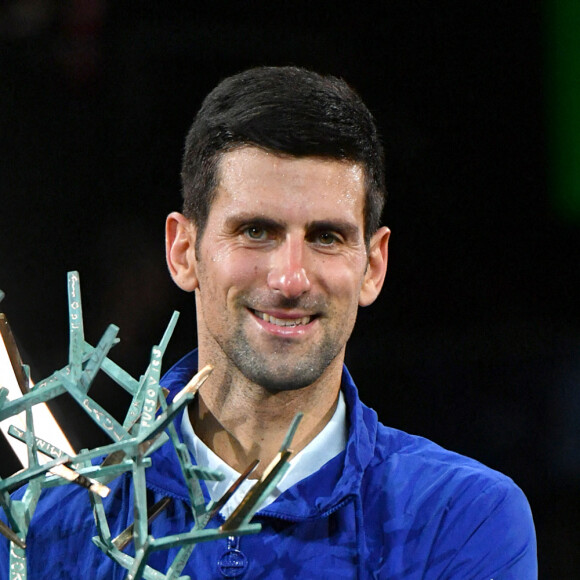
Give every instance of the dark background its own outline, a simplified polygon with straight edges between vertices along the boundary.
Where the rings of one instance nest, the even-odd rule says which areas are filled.
[[[75,269],[81,273],[86,336],[94,344],[110,322],[119,326],[121,342],[110,356],[137,377],[146,369],[151,346],[159,341],[174,308],[182,314],[164,362],[165,369],[195,344],[193,298],[175,289],[164,265],[163,226],[166,213],[180,207],[179,169],[184,136],[203,97],[220,79],[253,65],[297,64],[343,77],[358,90],[377,119],[386,148],[389,196],[384,221],[393,231],[387,286],[377,304],[362,312],[347,358],[364,400],[376,409],[383,423],[431,438],[446,447],[470,455],[509,475],[527,492],[536,520],[541,578],[578,578],[580,535],[577,519],[580,501],[580,321],[578,301],[580,221],[556,209],[551,160],[553,156],[549,46],[554,40],[547,24],[546,7],[542,2],[385,1],[376,9],[363,3],[207,1],[176,3],[29,0],[0,3],[0,287],[7,295],[2,305],[36,381],[66,364],[68,354],[66,272]],[[76,445],[92,445],[105,440],[68,400],[60,400],[52,406]],[[90,394],[121,415],[127,401],[119,389],[100,378]],[[14,467],[5,445],[1,450],[3,476]]]

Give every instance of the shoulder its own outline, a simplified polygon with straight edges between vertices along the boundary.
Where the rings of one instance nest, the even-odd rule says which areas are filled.
[[[484,516],[496,514],[492,521],[499,521],[497,514],[502,511],[517,510],[528,526],[533,530],[529,506],[524,494],[509,477],[473,459],[446,449],[423,437],[411,434],[386,426],[379,422],[375,412],[361,402],[351,377],[345,368],[343,376],[343,387],[349,409],[350,433],[347,449],[348,462],[358,466],[362,473],[360,488],[364,503],[376,514],[386,514],[395,520],[405,519],[406,525],[411,521],[416,526],[428,521],[432,523],[439,518],[449,519],[449,514],[455,515],[462,512],[462,521],[478,526]]]
[[[446,449],[426,439],[386,427],[378,423],[375,452],[363,478],[365,494],[363,508],[370,519],[380,512],[380,526],[385,530],[397,530],[397,540],[389,533],[382,539],[388,543],[401,542],[400,550],[421,553],[433,562],[429,569],[435,578],[435,571],[455,579],[451,571],[458,569],[457,577],[520,577],[533,578],[536,565],[536,549],[534,525],[529,504],[523,492],[509,477],[472,459]],[[505,572],[513,567],[520,576],[507,576]]]
[[[406,512],[452,510],[476,501],[479,505],[486,503],[491,510],[509,500],[522,504],[529,510],[524,494],[511,478],[473,459],[446,449],[425,438],[387,427],[378,423],[374,456],[365,475],[369,485],[382,490],[383,494],[392,495],[391,501],[395,501],[399,504],[404,503]]]
[[[368,467],[380,477],[380,473],[388,473],[390,479],[413,480],[413,488],[420,487],[428,483],[438,489],[453,489],[455,493],[465,492],[469,489],[477,489],[481,491],[488,488],[508,489],[516,486],[510,478],[500,472],[489,467],[476,460],[444,448],[430,440],[423,437],[406,433],[378,423],[373,458]]]

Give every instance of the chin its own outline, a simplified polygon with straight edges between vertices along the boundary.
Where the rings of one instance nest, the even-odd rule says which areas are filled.
[[[252,373],[252,375],[246,377],[263,388],[267,391],[273,394],[280,392],[300,390],[309,386],[315,382],[320,378],[320,373],[311,373],[307,372],[299,373],[293,372],[291,376],[284,377],[279,374],[272,375],[271,373],[266,374],[258,373]]]
[[[272,394],[275,394],[281,392],[294,391],[306,388],[306,387],[310,386],[310,382],[306,383],[301,380],[295,380],[297,381],[281,383],[279,381],[273,382],[267,384],[259,383],[265,390]]]

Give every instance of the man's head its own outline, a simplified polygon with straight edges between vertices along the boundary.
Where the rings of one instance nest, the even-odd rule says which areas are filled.
[[[166,227],[167,262],[173,279],[183,290],[196,292],[197,329],[200,361],[209,362],[228,376],[228,384],[235,376],[272,392],[300,389],[323,382],[333,390],[338,389],[346,344],[355,323],[358,307],[371,304],[380,292],[386,271],[389,229],[378,225],[383,202],[382,152],[371,115],[355,93],[341,81],[294,68],[252,70],[224,81],[207,97],[187,139],[183,173],[185,203],[184,215],[174,212],[168,216]]]
[[[358,95],[342,80],[293,67],[262,67],[249,70],[224,80],[206,97],[187,137],[182,168],[184,215],[196,225],[199,242],[204,232],[219,177],[220,161],[223,154],[243,146],[252,145],[271,152],[299,157],[316,157],[357,162],[363,167],[365,180],[364,231],[366,244],[378,227],[384,202],[385,188],[382,148],[372,116]]]

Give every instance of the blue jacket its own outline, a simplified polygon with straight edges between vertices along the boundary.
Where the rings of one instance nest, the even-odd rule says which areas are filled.
[[[348,409],[349,437],[345,451],[324,465],[318,472],[294,485],[253,518],[263,525],[260,533],[239,538],[239,552],[227,553],[237,542],[224,539],[198,544],[182,574],[202,580],[230,578],[282,580],[314,578],[408,580],[422,579],[475,580],[532,580],[537,578],[536,542],[531,512],[524,494],[509,478],[470,459],[444,449],[425,439],[379,424],[376,413],[361,403],[349,372],[344,369],[342,386]],[[43,491],[28,533],[28,579],[65,579],[109,580],[125,578],[126,572],[101,553],[90,540],[96,531],[86,490],[70,485]],[[153,466],[146,471],[151,504],[166,495],[176,500],[152,525],[151,533],[156,537],[189,529],[192,524],[185,486],[172,445],[167,443],[153,455]],[[104,502],[113,537],[132,522],[132,488],[129,476],[121,476],[110,485],[112,492]],[[164,377],[163,384],[174,394],[189,380],[197,366],[197,355],[194,351],[177,363]],[[176,551],[154,552],[147,563],[165,573]],[[8,579],[8,543],[0,540],[0,580]],[[210,525],[221,525],[219,515]]]

